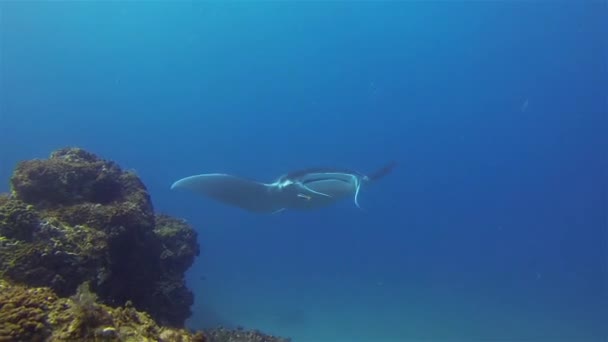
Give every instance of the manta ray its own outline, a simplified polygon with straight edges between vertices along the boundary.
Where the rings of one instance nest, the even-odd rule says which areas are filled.
[[[395,161],[391,163],[368,175],[347,169],[329,168],[312,168],[294,171],[281,176],[271,183],[264,183],[224,173],[212,173],[195,175],[180,179],[172,184],[171,189],[182,189],[201,194],[217,201],[249,211],[260,213],[274,213],[289,209],[304,210],[325,207],[350,196],[359,208],[358,196],[362,186],[375,181],[389,174],[396,165]]]

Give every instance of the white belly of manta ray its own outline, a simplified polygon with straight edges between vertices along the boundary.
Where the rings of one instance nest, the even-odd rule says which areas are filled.
[[[345,198],[351,198],[358,207],[358,198],[361,186],[383,177],[391,171],[396,163],[392,163],[368,176],[360,173],[325,169],[313,169],[293,172],[278,178],[274,183],[263,183],[221,173],[201,174],[184,178],[174,182],[170,189],[182,189],[194,192],[223,203],[253,212],[266,213],[271,213],[289,209],[313,209],[328,206]]]

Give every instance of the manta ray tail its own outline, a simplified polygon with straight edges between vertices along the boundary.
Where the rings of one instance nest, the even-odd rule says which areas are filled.
[[[383,167],[372,173],[367,176],[370,181],[374,181],[384,177],[385,176],[392,172],[392,171],[397,165],[396,161],[391,161],[391,162]]]

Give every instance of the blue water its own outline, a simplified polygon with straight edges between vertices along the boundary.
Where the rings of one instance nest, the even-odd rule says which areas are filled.
[[[18,160],[46,157],[54,148],[77,145],[138,172],[150,191],[156,210],[187,219],[198,230],[202,253],[188,274],[188,284],[197,297],[189,327],[242,326],[291,337],[297,342],[486,341],[608,341],[608,21],[607,1],[385,2],[13,2],[0,2],[0,191],[7,191],[10,174]],[[251,214],[195,195],[168,189],[174,180],[197,173],[226,172],[267,182],[290,170],[315,166],[341,166],[369,173],[392,159],[400,163],[393,173],[360,194],[361,210],[348,200],[326,209],[270,215]]]

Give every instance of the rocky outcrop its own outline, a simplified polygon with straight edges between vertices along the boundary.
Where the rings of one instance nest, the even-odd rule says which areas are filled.
[[[52,153],[49,159],[24,161],[18,164],[11,179],[11,194],[0,194],[0,341],[137,341],[216,342],[286,342],[290,340],[263,334],[257,331],[233,330],[219,328],[195,333],[183,328],[184,322],[191,314],[190,308],[194,300],[192,292],[184,285],[184,274],[199,254],[196,232],[185,221],[155,212],[146,188],[137,175],[82,149],[66,148]]]
[[[60,296],[70,295],[85,281],[90,282],[92,290],[99,295],[100,302],[110,305],[122,305],[129,300],[137,309],[147,312],[162,325],[181,327],[191,314],[190,309],[194,299],[184,282],[184,274],[199,253],[196,233],[186,222],[163,215],[155,215],[147,189],[136,174],[123,170],[113,162],[103,160],[93,154],[79,148],[67,148],[53,152],[49,159],[24,161],[18,164],[11,179],[12,194],[0,196],[0,274],[11,280],[33,286],[48,286]]]

